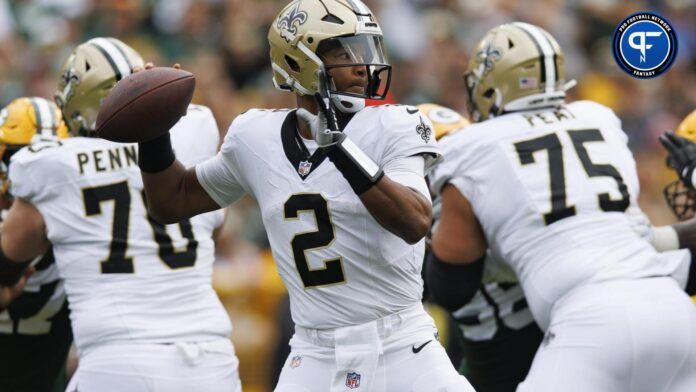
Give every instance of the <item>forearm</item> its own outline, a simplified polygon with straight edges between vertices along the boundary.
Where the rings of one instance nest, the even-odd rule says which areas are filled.
[[[160,223],[167,224],[175,223],[199,214],[220,208],[207,194],[197,180],[195,168],[186,169],[181,163],[174,158],[169,135],[153,141],[139,144],[139,163],[146,194],[148,210],[153,217]]]
[[[387,176],[383,176],[375,185],[360,195],[360,199],[371,214],[380,225],[389,231],[398,236],[408,243],[413,244],[421,240],[427,233],[431,219],[431,205],[424,197],[414,190],[391,180]]]

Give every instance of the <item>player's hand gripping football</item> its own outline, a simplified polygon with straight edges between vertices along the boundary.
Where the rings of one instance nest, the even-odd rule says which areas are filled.
[[[332,108],[328,90],[328,86],[325,75],[325,70],[319,72],[319,78],[320,92],[315,94],[315,98],[318,108],[318,114],[315,115],[303,108],[297,109],[297,116],[308,124],[313,138],[317,143],[319,147],[324,148],[330,147],[340,142],[346,136],[339,131],[336,118]]]
[[[668,165],[675,169],[681,180],[685,185],[691,189],[695,188],[693,181],[694,168],[696,170],[696,144],[685,138],[678,136],[671,132],[667,132],[658,138],[661,143],[669,153],[668,160]]]

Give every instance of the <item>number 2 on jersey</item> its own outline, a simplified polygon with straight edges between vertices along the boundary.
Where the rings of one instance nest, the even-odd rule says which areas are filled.
[[[312,250],[318,250],[329,246],[335,238],[334,228],[330,218],[327,200],[320,194],[294,194],[284,204],[284,220],[298,220],[300,212],[310,212],[314,214],[317,230],[296,234],[291,241],[294,260],[300,276],[305,288],[311,288],[341,283],[345,282],[345,279],[341,257],[323,261],[325,268],[321,269],[311,269],[307,263],[306,252]]]
[[[549,165],[551,196],[551,211],[543,215],[545,224],[548,225],[576,214],[575,206],[567,205],[565,177],[565,169],[563,159],[563,146],[557,134],[551,133],[537,138],[516,143],[514,145],[522,166],[535,163],[534,152],[542,150],[547,150]],[[618,200],[611,200],[609,193],[598,194],[599,204],[602,211],[613,211],[624,212],[630,204],[628,189],[618,170],[610,164],[596,164],[592,162],[585,146],[589,142],[602,142],[606,141],[598,129],[586,129],[584,130],[571,130],[567,132],[573,144],[574,149],[584,169],[589,177],[612,177],[616,182],[622,198]]]

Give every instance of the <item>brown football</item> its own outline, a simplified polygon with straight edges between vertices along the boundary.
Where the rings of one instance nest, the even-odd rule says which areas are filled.
[[[96,132],[99,137],[112,141],[128,143],[148,141],[168,132],[186,113],[195,88],[195,78],[192,73],[182,70],[166,67],[158,67],[130,75],[117,83],[104,100],[97,117],[96,126]]]

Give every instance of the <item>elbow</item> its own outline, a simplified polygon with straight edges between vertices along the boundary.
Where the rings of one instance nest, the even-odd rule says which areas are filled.
[[[402,231],[400,237],[407,243],[412,245],[417,243],[423,239],[427,234],[431,223],[429,215],[424,214],[413,218],[406,224],[402,225]]]
[[[176,215],[172,213],[172,210],[165,208],[152,206],[148,206],[148,212],[151,218],[161,224],[166,225],[176,223],[180,221],[180,219],[177,219]]]

